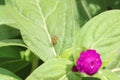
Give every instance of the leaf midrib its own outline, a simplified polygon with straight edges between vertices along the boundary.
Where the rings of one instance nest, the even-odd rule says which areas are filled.
[[[38,8],[39,10],[39,12],[42,18],[45,30],[48,36],[48,38],[50,42],[51,43],[52,43],[51,38],[49,34],[49,32],[47,28],[47,24],[46,23],[45,18],[41,10],[41,8],[38,0],[35,0]],[[57,55],[53,46],[52,44],[52,47],[53,53],[56,57]]]
[[[90,20],[92,17],[87,8],[81,0],[79,0],[81,4],[81,5],[86,13],[86,14]]]
[[[43,14],[41,10],[41,8],[38,0],[35,0],[36,3],[39,10],[39,12],[42,18],[44,26],[44,28],[48,36],[48,38],[50,42],[51,43],[52,43],[51,38],[48,31],[47,26],[44,15]],[[56,57],[57,56],[54,48],[52,44],[52,46],[53,53]]]

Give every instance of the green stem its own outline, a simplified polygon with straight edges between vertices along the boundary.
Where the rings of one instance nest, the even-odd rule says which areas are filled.
[[[32,63],[32,67],[31,72],[35,70],[38,66],[39,60],[38,58],[35,58]]]
[[[38,66],[39,64],[38,65],[39,61],[39,58],[38,57],[34,57],[34,59],[32,59],[32,65],[31,72],[35,70]],[[30,50],[31,49],[27,49],[25,53],[26,58],[25,56],[26,61],[31,61],[29,57],[30,55],[31,54],[32,54]]]
[[[84,2],[83,4],[81,0],[80,1],[81,5],[86,13],[89,19],[93,18],[92,17],[89,12],[87,8],[84,4]]]

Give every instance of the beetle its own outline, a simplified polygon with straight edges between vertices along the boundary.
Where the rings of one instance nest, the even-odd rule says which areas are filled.
[[[52,39],[52,44],[55,45],[56,44],[58,39],[57,35],[54,35]]]

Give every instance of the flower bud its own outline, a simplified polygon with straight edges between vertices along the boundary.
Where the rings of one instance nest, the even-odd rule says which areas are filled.
[[[85,73],[89,75],[93,75],[93,74],[97,73],[100,68],[102,64],[102,63],[99,53],[96,52],[96,50],[88,49],[90,50],[82,51],[79,58],[78,59],[76,64],[77,70],[83,73]]]

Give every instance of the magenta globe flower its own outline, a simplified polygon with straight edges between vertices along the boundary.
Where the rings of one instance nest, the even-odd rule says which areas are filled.
[[[85,73],[89,75],[93,75],[93,74],[97,73],[100,68],[102,64],[102,63],[99,53],[96,52],[96,50],[88,49],[90,50],[82,51],[80,55],[80,56],[77,61],[76,66],[77,70],[83,73]]]

